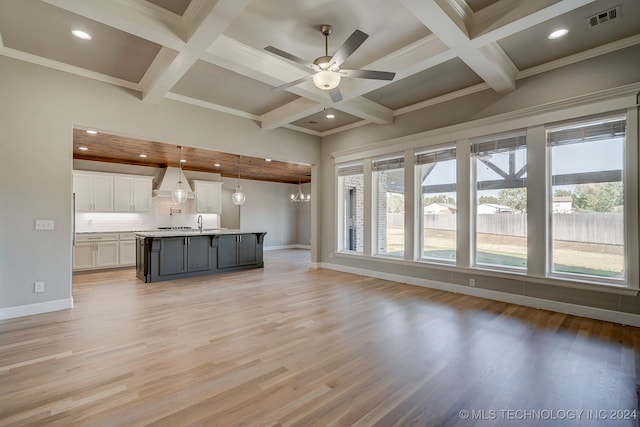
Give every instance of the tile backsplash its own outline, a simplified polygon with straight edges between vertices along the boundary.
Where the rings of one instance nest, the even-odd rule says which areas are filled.
[[[81,212],[76,214],[76,232],[133,231],[152,230],[162,226],[188,226],[196,228],[198,214],[195,209],[195,199],[189,199],[182,205],[177,205],[169,198],[153,197],[151,211],[143,213],[105,213]],[[220,226],[220,218],[218,214],[202,214],[204,228],[215,228]],[[181,213],[175,213],[178,209]]]

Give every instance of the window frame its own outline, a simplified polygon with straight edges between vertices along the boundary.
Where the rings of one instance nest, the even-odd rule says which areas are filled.
[[[344,204],[345,198],[344,189],[344,185],[341,185],[341,178],[345,176],[353,176],[362,175],[363,185],[363,194],[366,190],[364,187],[364,161],[355,161],[350,163],[337,164],[335,168],[336,185],[337,189],[336,194],[337,219],[336,236],[336,252],[354,255],[364,255],[364,240],[363,243],[363,248],[361,251],[349,249],[345,247],[345,230],[347,226],[345,222],[345,211]],[[343,175],[340,173],[340,169],[354,168],[352,167],[361,168],[362,172],[359,174],[347,174]],[[366,231],[366,226],[363,226],[363,230],[361,238],[364,239],[364,235]]]
[[[380,235],[379,220],[379,185],[379,174],[387,170],[402,170],[403,188],[403,212],[406,212],[407,206],[407,198],[405,177],[406,163],[406,157],[404,152],[399,153],[395,152],[387,155],[375,157],[371,159],[371,198],[372,202],[371,207],[371,216],[372,256],[377,257],[395,259],[404,259],[407,252],[405,240],[403,237],[402,249],[402,253],[398,255],[390,255],[389,252],[383,253],[379,252],[379,239]],[[394,163],[399,163],[401,167],[390,168]],[[407,233],[406,224],[403,225],[404,231],[403,236]],[[388,234],[388,225],[385,234]],[[385,161],[390,164],[384,165]],[[380,166],[375,165],[380,162]]]
[[[436,263],[448,265],[456,265],[458,248],[457,227],[454,231],[455,251],[454,257],[450,259],[424,256],[424,246],[425,242],[424,235],[424,209],[422,199],[422,182],[421,177],[418,171],[425,164],[414,159],[415,181],[415,189],[414,193],[415,207],[415,218],[417,218],[414,237],[417,249],[415,259],[420,262],[429,263]],[[453,151],[453,158],[448,160],[453,160],[455,169],[455,181],[453,184],[455,188],[456,198],[456,224],[457,222],[457,211],[458,193],[457,189],[458,185],[457,178],[458,162],[458,149],[455,141],[444,144],[416,149],[413,154],[415,159],[422,155],[442,153],[449,151]],[[437,164],[438,162],[432,162]]]
[[[477,210],[478,206],[477,171],[477,156],[474,152],[474,145],[497,143],[498,141],[519,138],[524,138],[524,144],[516,144],[517,148],[523,147],[526,158],[525,166],[525,174],[528,163],[528,153],[527,128],[522,129],[515,129],[510,131],[471,138],[469,142],[470,144],[469,166],[470,172],[470,184],[469,188],[470,206],[468,220],[470,227],[469,246],[470,254],[470,267],[474,269],[498,271],[511,273],[519,275],[528,275],[529,262],[528,260],[530,255],[528,249],[529,233],[527,221],[527,231],[525,235],[527,241],[524,267],[510,267],[505,265],[485,263],[479,263],[477,257],[478,251],[477,236],[478,232],[477,227]],[[527,191],[527,201],[529,197],[527,178],[527,183],[524,187]]]
[[[629,114],[625,111],[614,111],[608,113],[566,120],[545,125],[545,151],[546,163],[545,167],[546,177],[546,230],[545,277],[552,279],[567,280],[596,284],[631,287],[630,279],[634,275],[633,270],[638,268],[631,264],[629,254],[630,245],[634,239],[628,232],[630,223],[629,213],[634,207],[627,202],[632,201],[629,187],[629,175],[637,174],[638,165],[630,165],[628,151],[635,151],[637,157],[637,150],[630,149],[632,144],[628,135]],[[623,277],[606,277],[568,272],[554,271],[553,248],[553,190],[552,145],[549,141],[549,133],[563,129],[583,127],[598,121],[615,120],[625,120],[625,135],[622,144],[622,163],[621,180],[623,187],[624,204],[623,209],[624,273]],[[632,166],[633,173],[628,169]]]

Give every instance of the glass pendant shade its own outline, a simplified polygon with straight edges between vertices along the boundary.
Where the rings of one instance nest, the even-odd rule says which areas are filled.
[[[183,186],[182,182],[178,180],[178,184],[177,187],[172,193],[172,198],[174,202],[178,204],[182,204],[186,201],[187,197],[187,193]]]
[[[246,195],[241,191],[241,187],[237,186],[235,191],[232,195],[232,202],[236,205],[241,205],[245,202],[246,198]]]
[[[241,205],[245,202],[246,198],[246,196],[242,191],[240,184],[240,162],[241,156],[239,156],[238,159],[238,179],[236,189],[234,193],[232,195],[232,202],[236,205]]]
[[[339,74],[335,72],[331,71],[320,71],[313,75],[313,81],[316,87],[323,90],[330,90],[335,88],[340,84],[341,78]]]
[[[172,192],[172,200],[178,204],[182,204],[186,201],[187,197],[187,192],[184,188],[181,180],[182,172],[182,146],[178,146],[179,152],[179,160],[180,176],[179,176],[176,188]]]

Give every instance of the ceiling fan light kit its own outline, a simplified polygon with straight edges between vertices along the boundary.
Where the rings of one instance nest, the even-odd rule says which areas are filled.
[[[314,85],[320,89],[325,90],[330,90],[335,88],[340,84],[341,78],[339,74],[335,72],[331,71],[320,71],[312,76]]]
[[[328,53],[328,38],[332,32],[332,26],[324,24],[320,26],[320,32],[325,38],[325,52],[324,56],[318,57],[311,64],[303,59],[274,47],[270,46],[264,47],[267,51],[313,70],[313,74],[309,76],[279,86],[273,89],[283,89],[294,86],[306,80],[311,77],[315,86],[322,90],[328,91],[333,102],[338,102],[342,101],[342,96],[338,88],[342,78],[361,78],[379,80],[393,80],[395,73],[369,70],[348,70],[340,69],[340,67],[362,44],[369,36],[365,33],[356,29],[332,57]]]

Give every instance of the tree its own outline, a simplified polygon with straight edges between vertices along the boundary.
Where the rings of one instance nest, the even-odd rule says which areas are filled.
[[[501,189],[498,193],[498,199],[501,204],[512,208],[517,211],[525,212],[527,207],[527,188],[510,188],[508,189]]]
[[[581,184],[576,185],[575,191],[572,195],[574,205],[579,212],[613,212],[617,206],[621,206],[624,202],[623,187],[622,182],[609,182],[605,183]]]
[[[478,200],[478,203],[481,204],[500,204],[500,200],[497,197],[493,196],[480,196]]]
[[[404,195],[399,193],[394,193],[388,192],[386,197],[387,205],[387,213],[400,213],[404,212]]]
[[[447,204],[456,206],[455,205],[456,203],[455,199],[445,194],[442,194],[438,195],[429,197],[425,197],[423,201],[423,207],[435,203]]]
[[[560,197],[571,196],[571,198],[574,194],[571,190],[561,189],[556,189],[553,195],[555,197]]]

